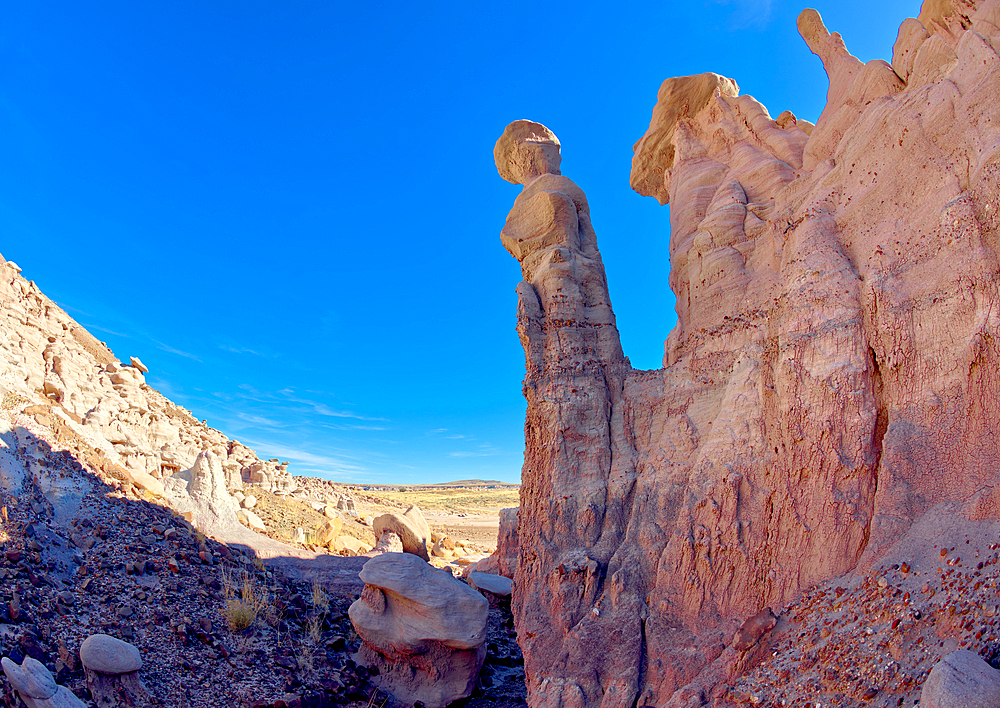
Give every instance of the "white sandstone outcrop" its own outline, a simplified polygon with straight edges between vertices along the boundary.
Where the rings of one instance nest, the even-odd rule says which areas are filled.
[[[64,686],[57,685],[46,667],[34,658],[28,657],[19,665],[7,657],[2,657],[2,668],[11,685],[27,708],[84,708],[85,704]]]
[[[287,472],[287,463],[261,459],[249,448],[200,421],[145,383],[148,367],[134,355],[126,364],[21,275],[21,269],[0,257],[0,397],[4,414],[0,419],[0,484],[14,491],[26,472],[50,488],[46,494],[63,504],[83,495],[80,489],[67,489],[68,482],[47,473],[42,462],[27,470],[4,451],[16,440],[19,447],[50,439],[70,447],[100,479],[135,494],[163,501],[188,516],[201,531],[227,541],[243,542],[271,557],[298,550],[261,537],[246,527],[263,531],[265,525],[254,512],[246,510],[241,524],[234,492],[244,494],[244,500],[254,499],[253,486],[278,495],[293,494],[302,484]],[[319,480],[306,486],[324,504],[353,510],[353,500],[341,489]]]

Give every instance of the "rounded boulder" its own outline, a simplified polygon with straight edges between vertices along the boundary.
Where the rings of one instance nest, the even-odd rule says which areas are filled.
[[[417,556],[425,561],[429,561],[427,543],[430,538],[430,529],[419,507],[412,505],[402,514],[388,512],[374,519],[372,527],[376,537],[380,537],[384,531],[391,531],[398,535],[402,543],[403,551]]]
[[[979,654],[966,650],[958,650],[947,655],[936,664],[925,681],[920,698],[920,708],[991,708],[1000,704],[1000,672],[988,664]]]
[[[137,671],[142,667],[143,663],[138,649],[131,644],[105,634],[94,634],[87,638],[83,643],[80,650],[80,657],[85,668],[102,674],[117,675]]]
[[[33,658],[27,656],[20,666],[8,657],[2,657],[2,668],[13,688],[25,697],[41,700],[50,698],[56,694],[58,687],[48,670],[39,662]]]

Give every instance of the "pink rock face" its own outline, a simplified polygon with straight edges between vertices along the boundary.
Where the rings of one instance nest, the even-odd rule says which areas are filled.
[[[856,60],[813,10],[803,11],[798,28],[830,75],[829,102],[815,126],[785,112],[775,121],[753,97],[739,95],[735,82],[712,74],[666,80],[648,132],[636,145],[631,182],[640,192],[671,203],[671,285],[677,296],[678,326],[667,339],[663,370],[635,371],[621,350],[586,198],[576,185],[558,173],[557,139],[541,125],[518,121],[499,140],[495,154],[503,176],[524,186],[502,232],[503,245],[522,263],[517,326],[526,354],[527,417],[514,606],[532,707],[667,705],[711,689],[698,674],[726,676],[724,650],[743,623],[766,607],[781,608],[810,585],[874,563],[933,503],[963,501],[968,518],[1000,517],[1000,448],[994,431],[1000,405],[998,254],[1000,240],[1000,1],[941,0],[902,24],[891,64]]]

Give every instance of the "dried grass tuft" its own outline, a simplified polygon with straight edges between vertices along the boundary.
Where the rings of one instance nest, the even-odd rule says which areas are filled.
[[[268,591],[260,585],[252,574],[242,571],[232,574],[223,569],[220,573],[225,604],[223,611],[227,623],[232,631],[241,631],[251,626],[271,605]]]

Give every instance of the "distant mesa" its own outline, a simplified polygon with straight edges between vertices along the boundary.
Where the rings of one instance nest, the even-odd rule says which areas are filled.
[[[470,480],[461,480],[450,482],[426,484],[396,484],[392,485],[382,484],[368,484],[360,483],[352,485],[358,488],[369,490],[394,491],[402,487],[408,490],[413,490],[441,488],[475,488],[479,487],[490,488],[518,488],[520,483],[507,483],[496,480],[486,480],[472,479]]]

